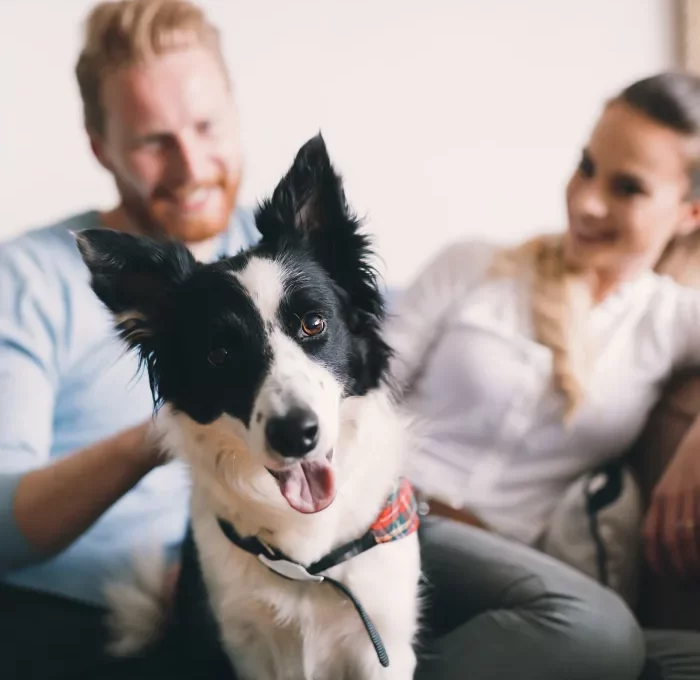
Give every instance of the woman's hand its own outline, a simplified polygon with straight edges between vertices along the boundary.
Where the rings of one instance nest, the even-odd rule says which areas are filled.
[[[645,554],[653,569],[659,573],[670,571],[685,583],[700,583],[700,420],[691,429],[653,492],[651,506],[646,517],[644,531]]]

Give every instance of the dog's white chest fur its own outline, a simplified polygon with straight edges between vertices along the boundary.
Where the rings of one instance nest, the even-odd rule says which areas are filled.
[[[399,678],[406,680],[412,677],[416,659],[412,647],[416,633],[420,568],[417,534],[375,547],[331,569],[327,574],[347,586],[363,606],[381,636],[391,664],[383,668],[360,617],[351,600],[327,583],[291,581],[271,571],[267,566],[229,541],[217,523],[217,515],[234,523],[241,534],[256,534],[301,563],[311,563],[346,541],[360,537],[374,521],[401,470],[407,441],[392,406],[382,395],[351,400],[341,421],[339,442],[350,441],[350,445],[338,451],[339,494],[335,502],[323,512],[308,517],[291,511],[282,500],[278,507],[266,497],[267,477],[252,482],[258,494],[236,494],[237,478],[230,478],[226,495],[229,499],[233,488],[236,502],[223,504],[224,491],[206,473],[200,464],[207,456],[188,457],[197,470],[193,470],[192,525],[209,598],[221,632],[222,641],[241,680],[301,680]],[[244,470],[243,453],[232,453],[238,473]],[[252,481],[246,476],[246,488]]]
[[[224,645],[241,680],[291,680],[335,678],[412,678],[414,661],[410,645],[415,632],[416,608],[415,592],[418,570],[416,534],[395,542],[379,546],[331,570],[329,574],[345,583],[364,607],[382,637],[390,658],[390,668],[382,667],[359,615],[350,600],[327,583],[290,581],[271,571],[257,559],[229,543],[212,517],[204,517],[193,525],[202,560],[204,577],[221,631]]]

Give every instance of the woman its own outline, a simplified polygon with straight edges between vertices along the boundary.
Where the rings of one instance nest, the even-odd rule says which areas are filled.
[[[492,531],[486,532],[459,523],[428,518],[422,532],[427,578],[434,586],[436,657],[423,665],[423,676],[458,677],[435,667],[462,657],[465,676],[473,680],[498,677],[624,680],[638,677],[644,658],[644,642],[627,608],[609,591],[529,547],[542,535],[557,499],[577,477],[622,454],[637,437],[669,374],[678,366],[700,363],[700,294],[653,273],[655,263],[700,226],[700,81],[689,75],[665,73],[633,84],[606,105],[567,189],[568,227],[564,234],[539,238],[509,252],[481,244],[465,243],[448,248],[418,277],[399,303],[387,336],[395,349],[394,378],[407,406],[427,428],[411,474],[418,488],[441,504],[473,516]],[[697,424],[659,484],[648,519],[649,555],[656,564],[665,556],[683,574],[700,578],[700,428]],[[700,678],[700,635],[648,633],[645,678]]]

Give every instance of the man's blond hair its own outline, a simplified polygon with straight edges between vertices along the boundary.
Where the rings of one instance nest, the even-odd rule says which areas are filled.
[[[201,8],[185,0],[117,0],[99,3],[91,12],[86,20],[84,45],[76,66],[76,74],[83,104],[85,126],[89,132],[103,135],[105,130],[105,112],[102,104],[101,87],[105,76],[119,69],[142,63],[153,57],[170,51],[195,46],[201,46],[211,51],[220,63],[228,81],[228,74],[221,49],[218,29],[210,22]]]

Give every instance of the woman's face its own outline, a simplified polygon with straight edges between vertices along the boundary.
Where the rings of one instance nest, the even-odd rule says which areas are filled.
[[[593,270],[610,278],[629,278],[644,269],[653,268],[669,241],[675,236],[693,231],[700,221],[700,201],[690,201],[690,183],[688,170],[689,140],[673,130],[657,123],[622,102],[614,102],[605,109],[593,132],[579,164],[567,187],[568,230],[565,239],[565,253],[568,264],[584,270]]]

